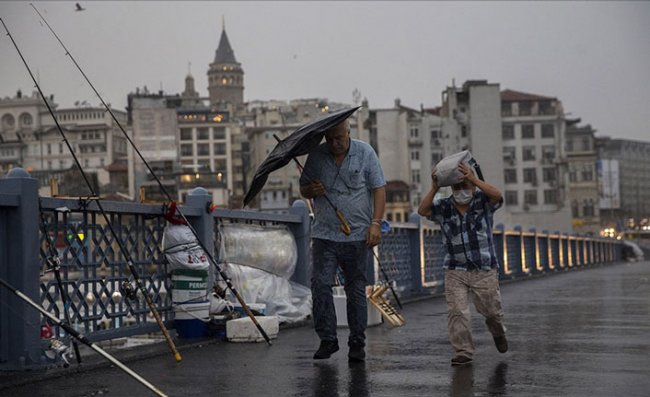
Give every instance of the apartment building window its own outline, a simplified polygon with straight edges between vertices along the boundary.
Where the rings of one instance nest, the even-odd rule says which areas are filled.
[[[508,102],[504,103],[502,101],[501,108],[501,112],[504,117],[512,116],[512,103]]]
[[[534,185],[535,185],[537,181],[536,172],[536,168],[524,168],[523,171],[523,179],[524,183],[530,183]]]
[[[215,127],[217,128],[213,128],[213,139],[225,139],[226,135],[226,133],[225,128],[221,127]]]
[[[65,167],[65,161],[63,160],[59,160],[59,169],[64,169]]]
[[[197,128],[197,140],[208,140],[209,138],[209,131],[207,127],[199,127],[201,128]]]
[[[411,160],[419,161],[419,151],[413,150],[415,151],[411,151]]]
[[[522,139],[534,139],[534,125],[532,124],[526,124],[522,125]]]
[[[535,152],[535,146],[523,146],[522,149],[522,157],[524,161],[532,161],[536,159]]]
[[[182,144],[181,147],[181,155],[184,156],[191,156],[194,154],[193,151],[193,145],[191,144]]]
[[[583,151],[587,151],[591,150],[591,139],[590,141],[589,137],[585,137],[583,138],[582,139],[582,149]]]
[[[583,215],[586,217],[593,217],[595,213],[594,207],[594,203],[592,199],[587,199],[589,200],[584,200],[583,211]]]
[[[64,153],[63,148],[63,144],[61,143],[59,143],[59,154],[63,154]]]
[[[192,129],[190,128],[182,128],[180,132],[180,139],[183,140],[192,140]]]
[[[431,138],[433,139],[437,139],[441,137],[441,135],[440,130],[434,129],[432,129],[431,132]]]
[[[532,103],[530,102],[519,102],[519,114],[520,116],[524,116],[531,115],[532,113]]]
[[[209,151],[209,145],[199,144],[197,146],[198,155],[201,156],[206,156],[210,154]]]
[[[557,190],[553,189],[546,189],[548,190],[544,190],[544,204],[557,204]]]
[[[571,206],[571,207],[572,216],[575,218],[579,217],[579,205],[577,201],[578,200],[573,200]]]
[[[505,183],[510,184],[518,183],[517,182],[517,170],[515,169],[504,169],[504,177]]]
[[[47,164],[47,169],[51,170],[52,168],[52,161],[49,161],[48,159]]]
[[[214,161],[215,167],[215,172],[217,172],[222,171],[220,172],[225,172],[227,168],[227,163],[226,159],[217,159]]]
[[[503,159],[504,163],[512,165],[515,163],[516,159],[516,148],[514,147],[503,147],[502,151],[503,155]]]
[[[515,138],[514,127],[514,125],[510,124],[503,124],[502,127],[502,139],[505,140],[511,140]]]
[[[214,146],[214,155],[225,155],[227,151],[226,148],[226,144],[224,143],[215,143]]]
[[[47,151],[47,154],[50,155],[52,154],[51,146],[52,145],[48,143],[46,147]]]
[[[467,128],[466,126],[462,126],[461,129],[461,137],[467,137]]]
[[[592,181],[593,179],[593,171],[591,167],[589,166],[585,166],[585,167],[582,171],[581,176],[582,181]]]
[[[542,148],[542,162],[548,164],[553,163],[555,156],[556,149],[554,145],[543,145]]]
[[[554,138],[555,133],[554,135],[555,130],[553,124],[542,124],[541,129],[541,137],[544,138]]]
[[[20,116],[20,122],[22,126],[28,126],[32,125],[33,121],[32,117],[30,114],[24,113]]]
[[[419,128],[416,126],[411,126],[410,129],[410,137],[413,138],[418,138],[419,136]]]
[[[431,155],[431,163],[434,165],[441,161],[443,157],[442,153],[433,152]]]
[[[508,206],[517,206],[518,204],[518,192],[516,191],[508,190],[510,191],[505,191],[505,204]]]
[[[540,116],[541,115],[551,115],[554,113],[554,109],[553,105],[551,101],[541,101],[543,102],[539,102],[538,107]]]
[[[546,182],[552,182],[556,180],[556,169],[553,167],[545,167],[542,169],[543,175],[543,181]]]
[[[420,170],[412,170],[411,175],[411,182],[415,184],[419,184],[420,182]]]
[[[571,169],[570,171],[569,169],[569,181],[572,182],[577,182],[577,173],[575,169]]]
[[[537,191],[535,190],[525,190],[524,193],[524,204],[531,205],[537,205]]]

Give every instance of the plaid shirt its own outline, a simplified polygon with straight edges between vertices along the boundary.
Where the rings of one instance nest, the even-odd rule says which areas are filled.
[[[503,198],[497,204],[492,204],[484,192],[477,189],[464,215],[455,208],[452,202],[452,196],[434,201],[431,208],[432,212],[430,219],[440,224],[446,251],[443,268],[453,270],[489,270],[499,267],[494,245],[492,232],[493,214],[503,203]]]

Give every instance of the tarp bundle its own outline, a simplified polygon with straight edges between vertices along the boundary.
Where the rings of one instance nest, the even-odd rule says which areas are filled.
[[[246,224],[226,224],[220,226],[221,247],[219,254],[220,262],[224,262],[224,269],[234,284],[239,286],[239,291],[246,304],[261,303],[266,304],[266,315],[276,315],[281,323],[292,323],[304,320],[311,314],[311,292],[309,288],[289,280],[295,270],[297,259],[297,247],[293,235],[286,226],[262,226]]]

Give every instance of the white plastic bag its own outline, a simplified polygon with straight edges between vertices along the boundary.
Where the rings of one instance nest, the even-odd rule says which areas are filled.
[[[473,158],[471,154],[468,150],[466,150],[448,156],[442,159],[436,166],[436,171],[437,183],[439,187],[450,186],[461,182],[463,178],[462,174],[458,169],[459,164],[463,163],[468,164]]]
[[[264,226],[245,224],[224,224],[219,227],[221,245],[219,256],[220,262],[231,262],[257,268],[281,277],[290,278],[294,273],[298,257],[295,239],[288,227],[282,225]]]
[[[206,270],[209,268],[209,262],[206,254],[199,244],[188,226],[182,225],[167,224],[164,231],[162,244],[163,246],[163,252],[169,264],[168,271],[170,272],[176,269],[183,269]]]
[[[309,288],[256,268],[226,262],[224,269],[237,289],[246,304],[262,303],[266,305],[266,315],[275,315],[281,323],[294,323],[306,319],[311,313],[312,305],[311,292]]]

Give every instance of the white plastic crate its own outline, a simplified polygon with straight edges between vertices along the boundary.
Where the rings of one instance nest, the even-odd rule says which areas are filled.
[[[343,286],[333,287],[333,296],[337,322],[337,327],[348,327],[347,316],[347,300],[344,288]],[[368,318],[368,326],[375,326],[382,323],[382,318],[381,314],[377,308],[369,302],[367,302]],[[367,288],[373,288],[371,286]]]

